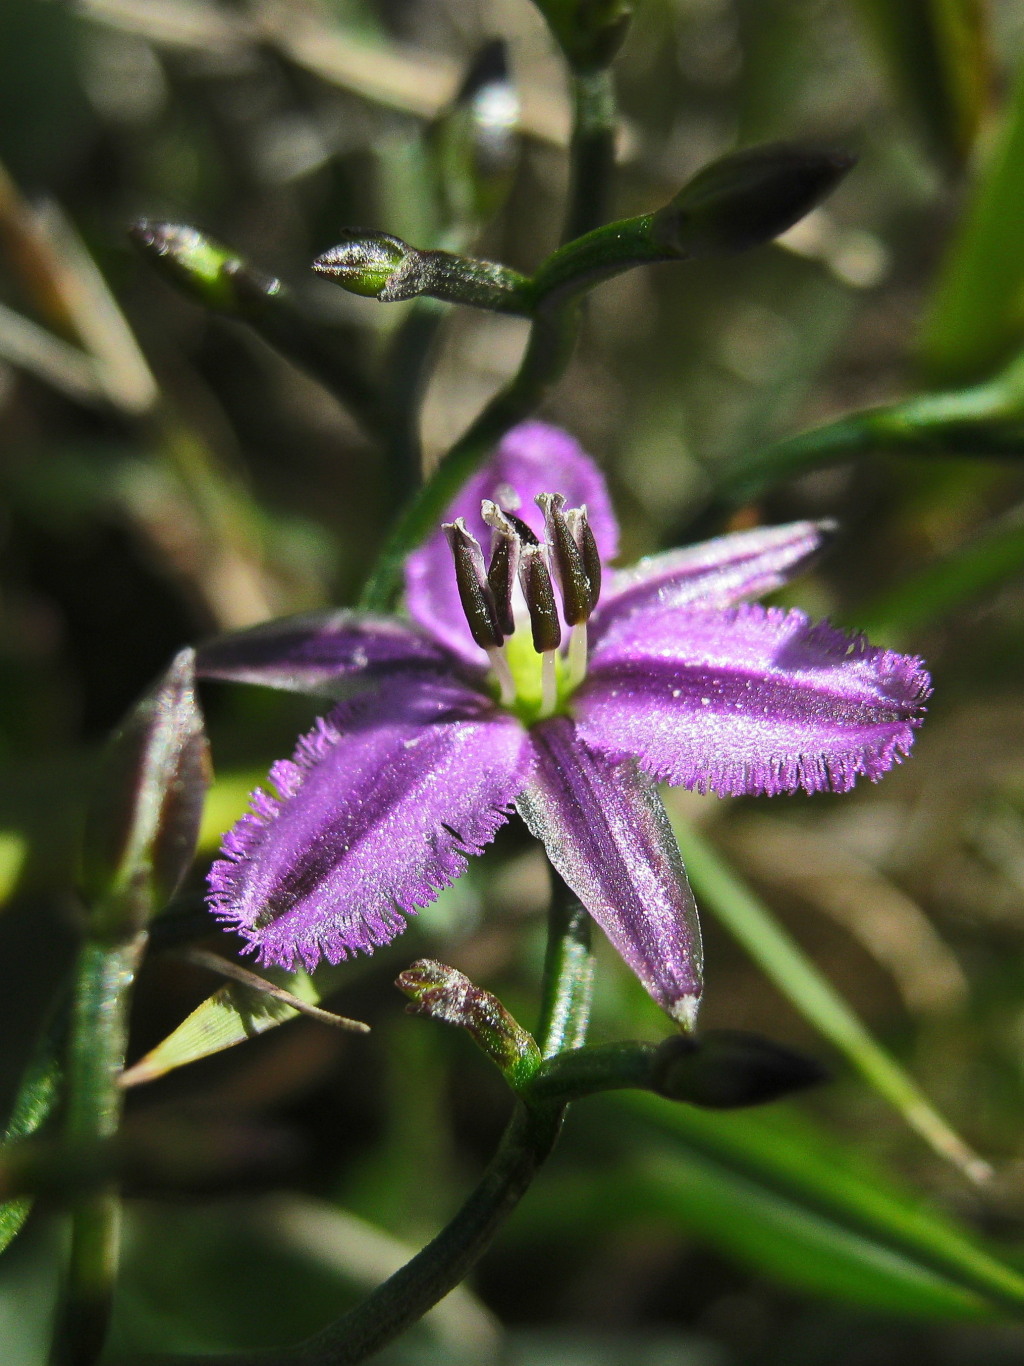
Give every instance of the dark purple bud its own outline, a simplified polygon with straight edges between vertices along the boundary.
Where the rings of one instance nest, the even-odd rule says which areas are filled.
[[[704,168],[676,196],[670,204],[652,216],[651,238],[672,253],[684,256],[733,253],[743,251],[773,239],[790,228],[829,195],[856,162],[850,154],[782,143],[753,147],[726,156]]]
[[[386,302],[397,302],[414,297],[424,290],[422,254],[397,237],[386,233],[352,230],[345,233],[345,240],[328,250],[314,261],[313,268],[318,273],[329,277],[347,291]]]
[[[591,609],[591,588],[580,549],[571,532],[564,509],[565,499],[563,494],[539,494],[535,500],[544,513],[547,539],[563,602],[563,616],[567,625],[574,626],[588,620]]]
[[[689,1037],[672,1037],[659,1046],[654,1061],[652,1088],[665,1097],[705,1108],[728,1109],[764,1104],[828,1080],[828,1072],[816,1059],[758,1035],[740,1031],[722,1030]]]
[[[534,647],[539,653],[555,650],[562,640],[556,600],[549,571],[545,561],[543,549],[539,546],[528,545],[523,548],[520,567],[520,581],[529,611]]]
[[[211,777],[207,740],[194,691],[194,650],[182,650],[157,685],[138,702],[108,745],[86,821],[81,888],[97,925],[117,934],[138,931],[169,901],[186,873],[194,854],[205,793]]]
[[[541,1062],[540,1050],[532,1036],[520,1025],[495,996],[474,984],[461,972],[435,960],[424,959],[416,962],[398,976],[396,986],[411,998],[406,1012],[426,1016],[466,1029],[478,1045],[499,1068],[513,1087],[519,1086],[532,1076]]]
[[[444,524],[443,529],[451,547],[455,565],[457,587],[464,612],[475,642],[485,650],[500,648],[503,638],[494,596],[488,581],[481,547],[466,527],[464,519],[460,518],[453,523]]]
[[[517,579],[521,555],[521,541],[513,526],[497,506],[488,499],[482,502],[482,519],[494,530],[491,558],[487,573],[488,582],[493,594],[500,628],[506,637],[514,635],[513,592]]]

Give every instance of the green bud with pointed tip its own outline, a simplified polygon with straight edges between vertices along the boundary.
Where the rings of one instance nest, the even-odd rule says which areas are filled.
[[[438,250],[420,250],[389,234],[348,231],[344,240],[314,260],[313,269],[349,291],[387,303],[403,302],[424,294],[448,302],[496,311],[520,314],[529,312],[528,279],[505,265]]]
[[[129,237],[139,250],[172,282],[208,308],[234,316],[248,318],[283,290],[281,280],[251,268],[237,253],[208,237],[192,226],[141,218],[128,228]]]
[[[194,650],[182,650],[156,685],[136,704],[107,746],[86,818],[81,885],[97,934],[126,935],[139,931],[170,900],[191,864],[197,840],[204,798],[211,776],[207,738],[194,690]]]
[[[313,264],[314,271],[329,277],[347,291],[363,296],[393,302],[413,297],[420,292],[419,252],[397,237],[381,232],[345,231],[343,241],[318,257]]]

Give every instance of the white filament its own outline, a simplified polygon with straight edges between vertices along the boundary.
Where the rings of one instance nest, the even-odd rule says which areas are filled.
[[[505,646],[488,648],[486,652],[500,687],[500,701],[502,706],[511,707],[516,698],[516,685],[508,661]]]
[[[574,626],[571,631],[568,647],[568,685],[571,691],[576,689],[583,681],[586,675],[588,652],[588,636],[587,623],[584,621]]]

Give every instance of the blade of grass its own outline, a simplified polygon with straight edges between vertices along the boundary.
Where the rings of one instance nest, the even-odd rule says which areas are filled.
[[[891,644],[961,608],[986,591],[1024,573],[1024,522],[1019,518],[987,529],[972,542],[950,555],[932,563],[910,578],[902,581],[857,611],[858,624],[873,639],[884,644]]]
[[[805,1117],[788,1108],[730,1116],[667,1103],[641,1092],[617,1094],[613,1105],[641,1121],[649,1134],[645,1154],[634,1173],[623,1174],[639,1202],[686,1226],[730,1254],[768,1274],[805,1289],[902,1314],[977,1316],[1004,1310],[1024,1314],[1024,1277],[974,1240],[965,1228],[938,1214]]]
[[[1024,191],[1024,64],[1004,113],[1003,121],[975,183],[970,201],[939,275],[921,343],[921,355],[931,382],[956,385],[984,376],[1024,338],[1024,258],[1020,252],[1019,207]]]
[[[856,6],[893,83],[904,104],[921,129],[935,154],[954,169],[963,163],[971,151],[984,114],[990,83],[989,49],[985,11],[978,0],[857,0]]]
[[[711,910],[761,967],[777,987],[866,1080],[934,1150],[976,1185],[991,1179],[992,1170],[941,1117],[905,1070],[882,1048],[842,997],[754,894],[718,855],[710,843],[675,815],[672,821],[688,873],[698,899]]]

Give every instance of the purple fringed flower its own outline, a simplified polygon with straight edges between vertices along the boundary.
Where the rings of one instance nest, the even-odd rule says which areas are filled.
[[[217,916],[237,927],[264,964],[313,966],[387,943],[481,851],[514,808],[655,1000],[684,1027],[692,1025],[701,990],[701,945],[694,902],[655,782],[665,781],[726,795],[849,790],[859,775],[875,780],[909,751],[930,687],[921,660],[884,651],[797,612],[747,602],[779,586],[818,549],[827,527],[810,522],[737,533],[601,574],[616,552],[617,528],[603,479],[569,435],[536,422],[514,430],[454,501],[447,524],[406,562],[406,597],[411,623],[342,610],[287,619],[213,641],[198,652],[199,673],[343,699],[270,775],[271,791],[256,791],[250,812],[232,829],[210,874],[211,904]]]

